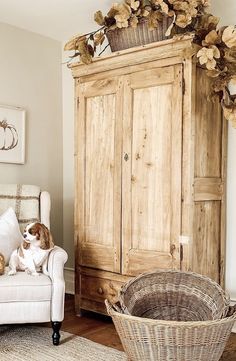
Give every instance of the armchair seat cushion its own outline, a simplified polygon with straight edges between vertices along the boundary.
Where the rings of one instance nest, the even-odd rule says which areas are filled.
[[[52,283],[50,278],[44,274],[40,274],[40,276],[35,276],[29,275],[24,272],[17,272],[17,274],[13,276],[9,276],[6,274],[0,276],[0,303],[15,302],[25,302],[46,301],[50,301],[52,296]]]

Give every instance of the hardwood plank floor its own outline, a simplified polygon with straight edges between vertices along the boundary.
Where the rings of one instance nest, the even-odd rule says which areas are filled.
[[[65,318],[63,322],[62,330],[84,337],[98,343],[115,348],[119,350],[123,350],[119,337],[116,332],[112,322],[110,318],[105,316],[100,315],[90,312],[85,312],[84,310],[82,317],[76,317],[74,309],[74,297],[71,295],[66,295],[65,308]],[[221,361],[236,361],[236,334],[231,334],[231,336],[221,359]]]
[[[62,330],[84,337],[98,343],[115,348],[119,350],[123,350],[119,337],[117,333],[110,317],[101,315],[91,312],[83,311],[82,317],[76,317],[74,309],[74,297],[71,295],[66,295],[65,306],[65,316],[62,327]]]

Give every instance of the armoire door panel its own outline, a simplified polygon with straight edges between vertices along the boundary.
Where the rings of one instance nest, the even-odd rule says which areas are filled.
[[[78,182],[78,192],[81,193],[80,199],[82,203],[77,205],[79,219],[81,220],[78,225],[79,241],[79,256],[81,265],[87,266],[110,271],[120,272],[120,227],[121,217],[120,213],[121,199],[121,123],[120,115],[121,113],[121,105],[119,91],[119,80],[105,80],[107,81],[93,82],[89,83],[84,86],[83,91],[79,97],[80,102],[79,107],[80,116],[79,121],[83,123],[80,127],[80,132],[78,132],[78,153],[81,160],[79,167],[80,180]]]
[[[178,265],[179,261],[178,256],[171,254],[170,250],[167,252],[161,252],[151,251],[153,252],[137,249],[131,249],[127,254],[129,261],[126,266],[126,270],[124,267],[123,270],[125,271],[124,274],[131,275],[138,275],[143,272],[152,271],[156,269],[179,269]]]
[[[115,94],[86,98],[86,118],[85,131],[86,135],[85,146],[85,212],[86,238],[84,242],[109,246],[113,245],[113,234],[114,182],[114,175],[115,129]]]
[[[171,161],[171,155],[169,149],[171,138],[171,123],[168,114],[171,114],[171,102],[166,102],[166,98],[171,100],[172,92],[172,86],[168,84],[166,85],[143,88],[133,90],[133,122],[132,145],[131,170],[132,184],[131,202],[132,206],[131,224],[132,232],[132,247],[135,249],[164,252],[169,252],[170,228],[170,222],[171,212],[170,207],[171,197],[169,180],[171,179],[171,169],[167,166]],[[166,106],[160,108],[157,117],[155,104],[156,100],[159,104],[166,104]]]
[[[122,204],[123,226],[123,256],[122,273],[131,275],[156,268],[180,268],[179,249],[179,236],[181,232],[181,166],[182,144],[182,66],[172,66],[166,68],[144,71],[126,77],[123,126],[125,137],[123,144],[123,153],[128,154],[128,159],[123,162]]]
[[[221,201],[203,201],[201,202],[195,202],[194,207],[194,215],[195,213],[193,228],[194,226],[193,239],[193,249],[192,270],[201,274],[206,275],[212,279],[219,283],[220,281],[219,269],[220,259],[220,236],[219,238],[220,231]]]

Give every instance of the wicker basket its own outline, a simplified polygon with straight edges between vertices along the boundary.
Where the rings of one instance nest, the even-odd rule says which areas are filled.
[[[192,272],[170,271],[158,271],[150,273],[145,273],[131,280],[122,287],[119,298],[122,310],[125,314],[154,319],[178,321],[202,321],[218,319],[225,317],[228,311],[230,302],[230,298],[217,283],[213,281],[209,278]]]
[[[120,307],[111,304],[106,300],[107,312],[112,318],[129,360],[136,361],[207,361],[217,361],[221,356],[236,318],[236,312],[230,317],[226,317],[229,307],[229,298],[218,284],[206,277],[193,273],[174,271],[157,271],[152,273],[147,273],[133,279],[123,286],[120,295]]]
[[[219,320],[186,322],[168,321],[154,320],[127,315],[120,313],[113,309],[112,305],[106,300],[107,313],[112,317],[114,323],[129,361],[218,361],[223,353],[226,344],[229,337],[236,318],[236,313],[230,317]]]
[[[170,38],[164,35],[172,22],[174,18],[168,17],[164,17],[162,22],[160,23],[158,27],[151,31],[148,28],[147,24],[147,20],[144,18],[140,20],[136,28],[132,28],[132,27],[110,30],[106,32],[106,36],[107,36],[110,47],[112,52],[131,48],[137,46],[143,45],[154,42]]]

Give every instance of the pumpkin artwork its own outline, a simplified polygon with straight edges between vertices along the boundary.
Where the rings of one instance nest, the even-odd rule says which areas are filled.
[[[10,150],[16,147],[18,143],[18,136],[16,128],[13,125],[9,124],[5,119],[1,121],[0,122],[0,150]]]

